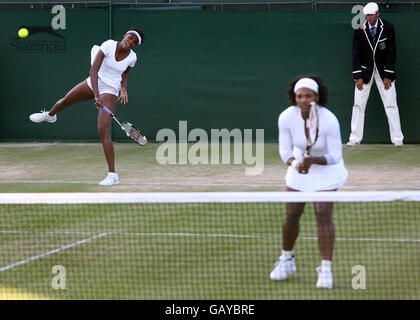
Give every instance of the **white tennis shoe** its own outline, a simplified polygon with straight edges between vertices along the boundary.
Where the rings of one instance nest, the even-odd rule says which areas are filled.
[[[402,147],[403,146],[403,142],[401,141],[395,141],[394,144],[395,147]]]
[[[318,273],[318,279],[316,284],[316,288],[321,288],[332,289],[333,287],[333,275],[331,270],[327,268],[318,267],[316,270]]]
[[[290,275],[296,272],[296,268],[293,255],[291,258],[285,258],[287,257],[280,256],[279,260],[276,263],[273,270],[270,274],[270,279],[275,281],[284,280]]]
[[[350,141],[352,140],[348,141],[346,145],[352,147],[352,146],[356,146],[360,144],[360,142]]]
[[[114,185],[119,183],[118,174],[114,172],[109,172],[106,178],[99,183],[99,185],[106,186]]]
[[[48,113],[49,111],[42,110],[38,113],[34,113],[29,116],[29,117],[31,121],[36,123],[45,122],[53,123],[56,122],[57,118],[57,115],[51,116]]]

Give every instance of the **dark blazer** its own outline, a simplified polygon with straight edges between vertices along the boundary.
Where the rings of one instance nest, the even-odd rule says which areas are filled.
[[[375,62],[379,73],[382,79],[387,78],[393,81],[396,79],[395,69],[396,57],[396,48],[395,33],[393,25],[386,20],[378,18],[378,22],[376,34],[377,41],[373,42],[369,30],[368,21],[359,29],[355,30],[353,38],[353,52],[352,61],[353,75],[354,79],[363,78],[364,83],[368,83],[371,79],[374,68],[374,62]]]

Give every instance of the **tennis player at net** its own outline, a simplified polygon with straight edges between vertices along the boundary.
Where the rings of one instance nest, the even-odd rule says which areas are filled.
[[[279,150],[281,158],[289,167],[285,176],[287,191],[294,192],[334,191],[345,183],[348,176],[342,156],[342,143],[339,123],[335,115],[325,107],[328,101],[328,90],[321,76],[317,75],[297,78],[289,83],[288,94],[291,105],[281,113],[278,120],[279,136]],[[317,288],[326,288],[331,289],[333,285],[332,263],[334,240],[334,227],[332,219],[333,202],[315,202],[314,206],[318,229],[318,242],[321,255],[321,265],[316,269],[318,273]],[[271,280],[283,280],[296,271],[293,249],[299,232],[299,221],[306,203],[286,203],[286,213],[283,225],[283,251],[270,276]],[[310,141],[306,124],[312,105],[316,108],[316,133],[314,141]]]
[[[30,120],[37,123],[44,122],[54,123],[57,118],[57,114],[68,107],[77,103],[88,100],[95,99],[95,103],[98,110],[98,132],[104,151],[108,166],[108,176],[98,184],[103,185],[113,185],[119,183],[118,175],[115,171],[115,160],[113,144],[109,133],[112,119],[101,107],[105,106],[114,113],[117,101],[125,104],[129,101],[126,87],[130,69],[134,67],[137,60],[137,54],[131,49],[145,41],[143,31],[134,28],[127,31],[120,42],[111,39],[104,42],[100,47],[96,45],[91,49],[91,65],[90,76],[70,90],[63,98],[59,99],[49,111],[43,111],[36,113],[30,115]]]

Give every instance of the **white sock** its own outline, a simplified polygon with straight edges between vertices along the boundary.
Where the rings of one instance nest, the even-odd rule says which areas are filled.
[[[331,264],[332,264],[330,260],[321,260],[321,268],[324,269],[331,270]]]
[[[293,255],[293,251],[291,250],[292,251],[288,251],[282,250],[282,256],[286,258],[291,258]]]

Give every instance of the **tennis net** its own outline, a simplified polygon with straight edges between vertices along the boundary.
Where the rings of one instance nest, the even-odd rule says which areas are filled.
[[[329,192],[307,193],[278,192],[204,193],[52,193],[0,194],[0,300],[12,297],[38,299],[98,299],[187,300],[228,299],[232,300],[315,299],[420,299],[420,191],[398,192]],[[313,202],[334,202],[334,214],[335,240],[332,267],[334,282],[334,290],[316,289],[317,269],[321,261],[317,238],[318,231]],[[307,202],[300,223],[300,232],[294,250],[297,271],[284,281],[271,281],[269,275],[282,250],[282,226],[287,202]]]

